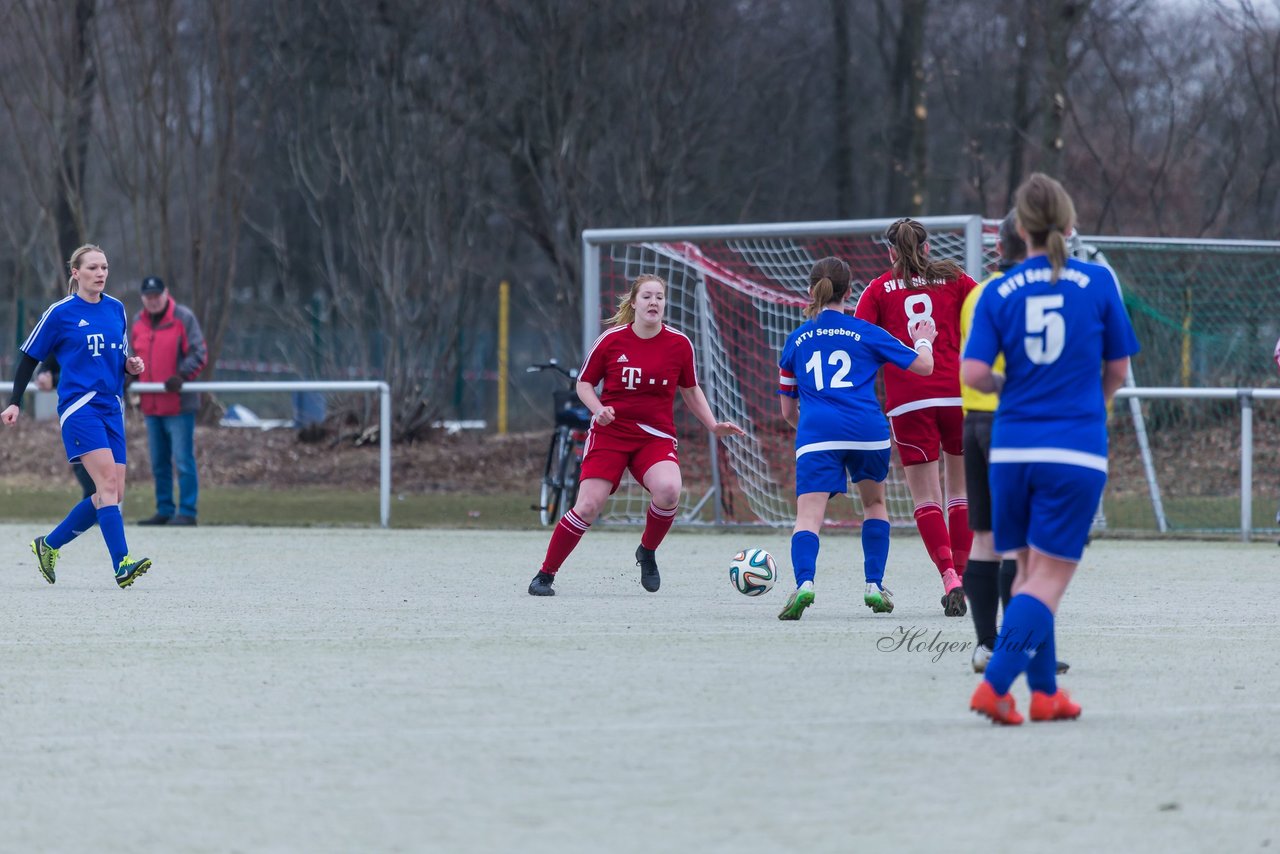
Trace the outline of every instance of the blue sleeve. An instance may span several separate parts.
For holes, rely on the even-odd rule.
[[[908,347],[881,327],[872,327],[870,332],[862,332],[864,340],[868,340],[881,363],[889,363],[904,370],[915,361],[918,355],[916,351]]]
[[[1122,359],[1136,354],[1140,349],[1132,324],[1123,303],[1119,287],[1114,278],[1109,276],[1111,280],[1107,293],[1103,316],[1104,332],[1103,359],[1107,361]]]
[[[50,356],[56,346],[59,336],[60,322],[54,311],[57,304],[47,309],[20,349],[38,361],[43,361]]]
[[[996,289],[989,287],[984,289],[975,307],[969,338],[961,358],[979,360],[989,365],[993,364],[1001,349],[998,333],[992,314],[995,300],[999,299]]]
[[[782,349],[778,364],[780,369],[789,371],[794,373],[793,367],[796,333],[792,332],[788,337]]]

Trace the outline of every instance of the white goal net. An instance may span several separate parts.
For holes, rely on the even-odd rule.
[[[699,379],[717,418],[735,421],[747,430],[747,437],[716,442],[678,403],[677,424],[686,494],[682,502],[682,522],[790,525],[795,519],[793,430],[781,419],[777,398],[777,357],[788,335],[803,321],[810,267],[820,258],[831,254],[845,259],[853,269],[856,296],[865,284],[890,266],[882,234],[893,219],[687,228],[584,231],[584,353],[637,274],[654,273],[668,281],[667,322],[693,339],[699,361]],[[978,280],[990,261],[991,246],[984,249],[983,222],[979,216],[919,218],[929,231],[932,254],[957,260]],[[643,521],[648,503],[646,492],[628,476],[601,517],[611,522]],[[913,506],[895,455],[888,486],[888,507],[893,522],[913,524]],[[831,516],[835,523],[861,515],[854,491],[851,503],[833,503]]]

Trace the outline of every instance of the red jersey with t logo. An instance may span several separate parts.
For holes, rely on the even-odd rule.
[[[908,324],[931,317],[937,330],[933,353],[935,366],[931,376],[923,377],[889,364],[883,367],[885,383],[887,415],[894,416],[929,407],[961,405],[959,374],[960,350],[960,310],[966,296],[977,284],[966,274],[931,287],[923,287],[923,280],[918,278],[908,287],[892,270],[872,281],[861,294],[855,310],[855,316],[881,327],[911,348],[915,343],[908,333]]]
[[[616,421],[602,428],[598,426],[594,430],[640,438],[646,435],[675,439],[673,408],[676,389],[697,386],[692,343],[688,337],[664,324],[658,334],[647,339],[636,336],[632,325],[612,327],[597,339],[588,353],[578,380],[597,386],[603,379],[603,387],[599,396],[603,405],[615,407]]]

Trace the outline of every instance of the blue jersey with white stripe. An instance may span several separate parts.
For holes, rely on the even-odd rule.
[[[122,398],[124,386],[124,363],[128,355],[127,320],[123,303],[105,294],[95,303],[86,301],[77,294],[72,294],[50,306],[21,347],[22,351],[41,362],[53,355],[61,366],[58,409],[60,414],[72,403],[91,393]]]
[[[992,437],[992,461],[1067,462],[1105,470],[1107,449],[1106,414],[1102,383],[1102,363],[1135,355],[1140,348],[1112,272],[1104,266],[1069,258],[1056,283],[1050,282],[1051,264],[1046,256],[1036,256],[1009,270],[1004,278],[984,289],[975,311],[971,333],[963,357],[991,364],[1001,352],[1006,358],[1006,381],[1000,396]]]
[[[788,337],[780,359],[780,394],[800,398],[799,419],[796,438],[797,457],[809,450],[875,450],[889,447],[889,429],[874,389],[877,372],[884,363],[906,369],[918,355],[878,326],[829,308],[803,324]]]

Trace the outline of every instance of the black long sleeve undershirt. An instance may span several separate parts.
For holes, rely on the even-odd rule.
[[[12,393],[9,403],[20,407],[23,397],[38,364],[38,360],[22,351],[19,352],[23,355],[17,366]]]

